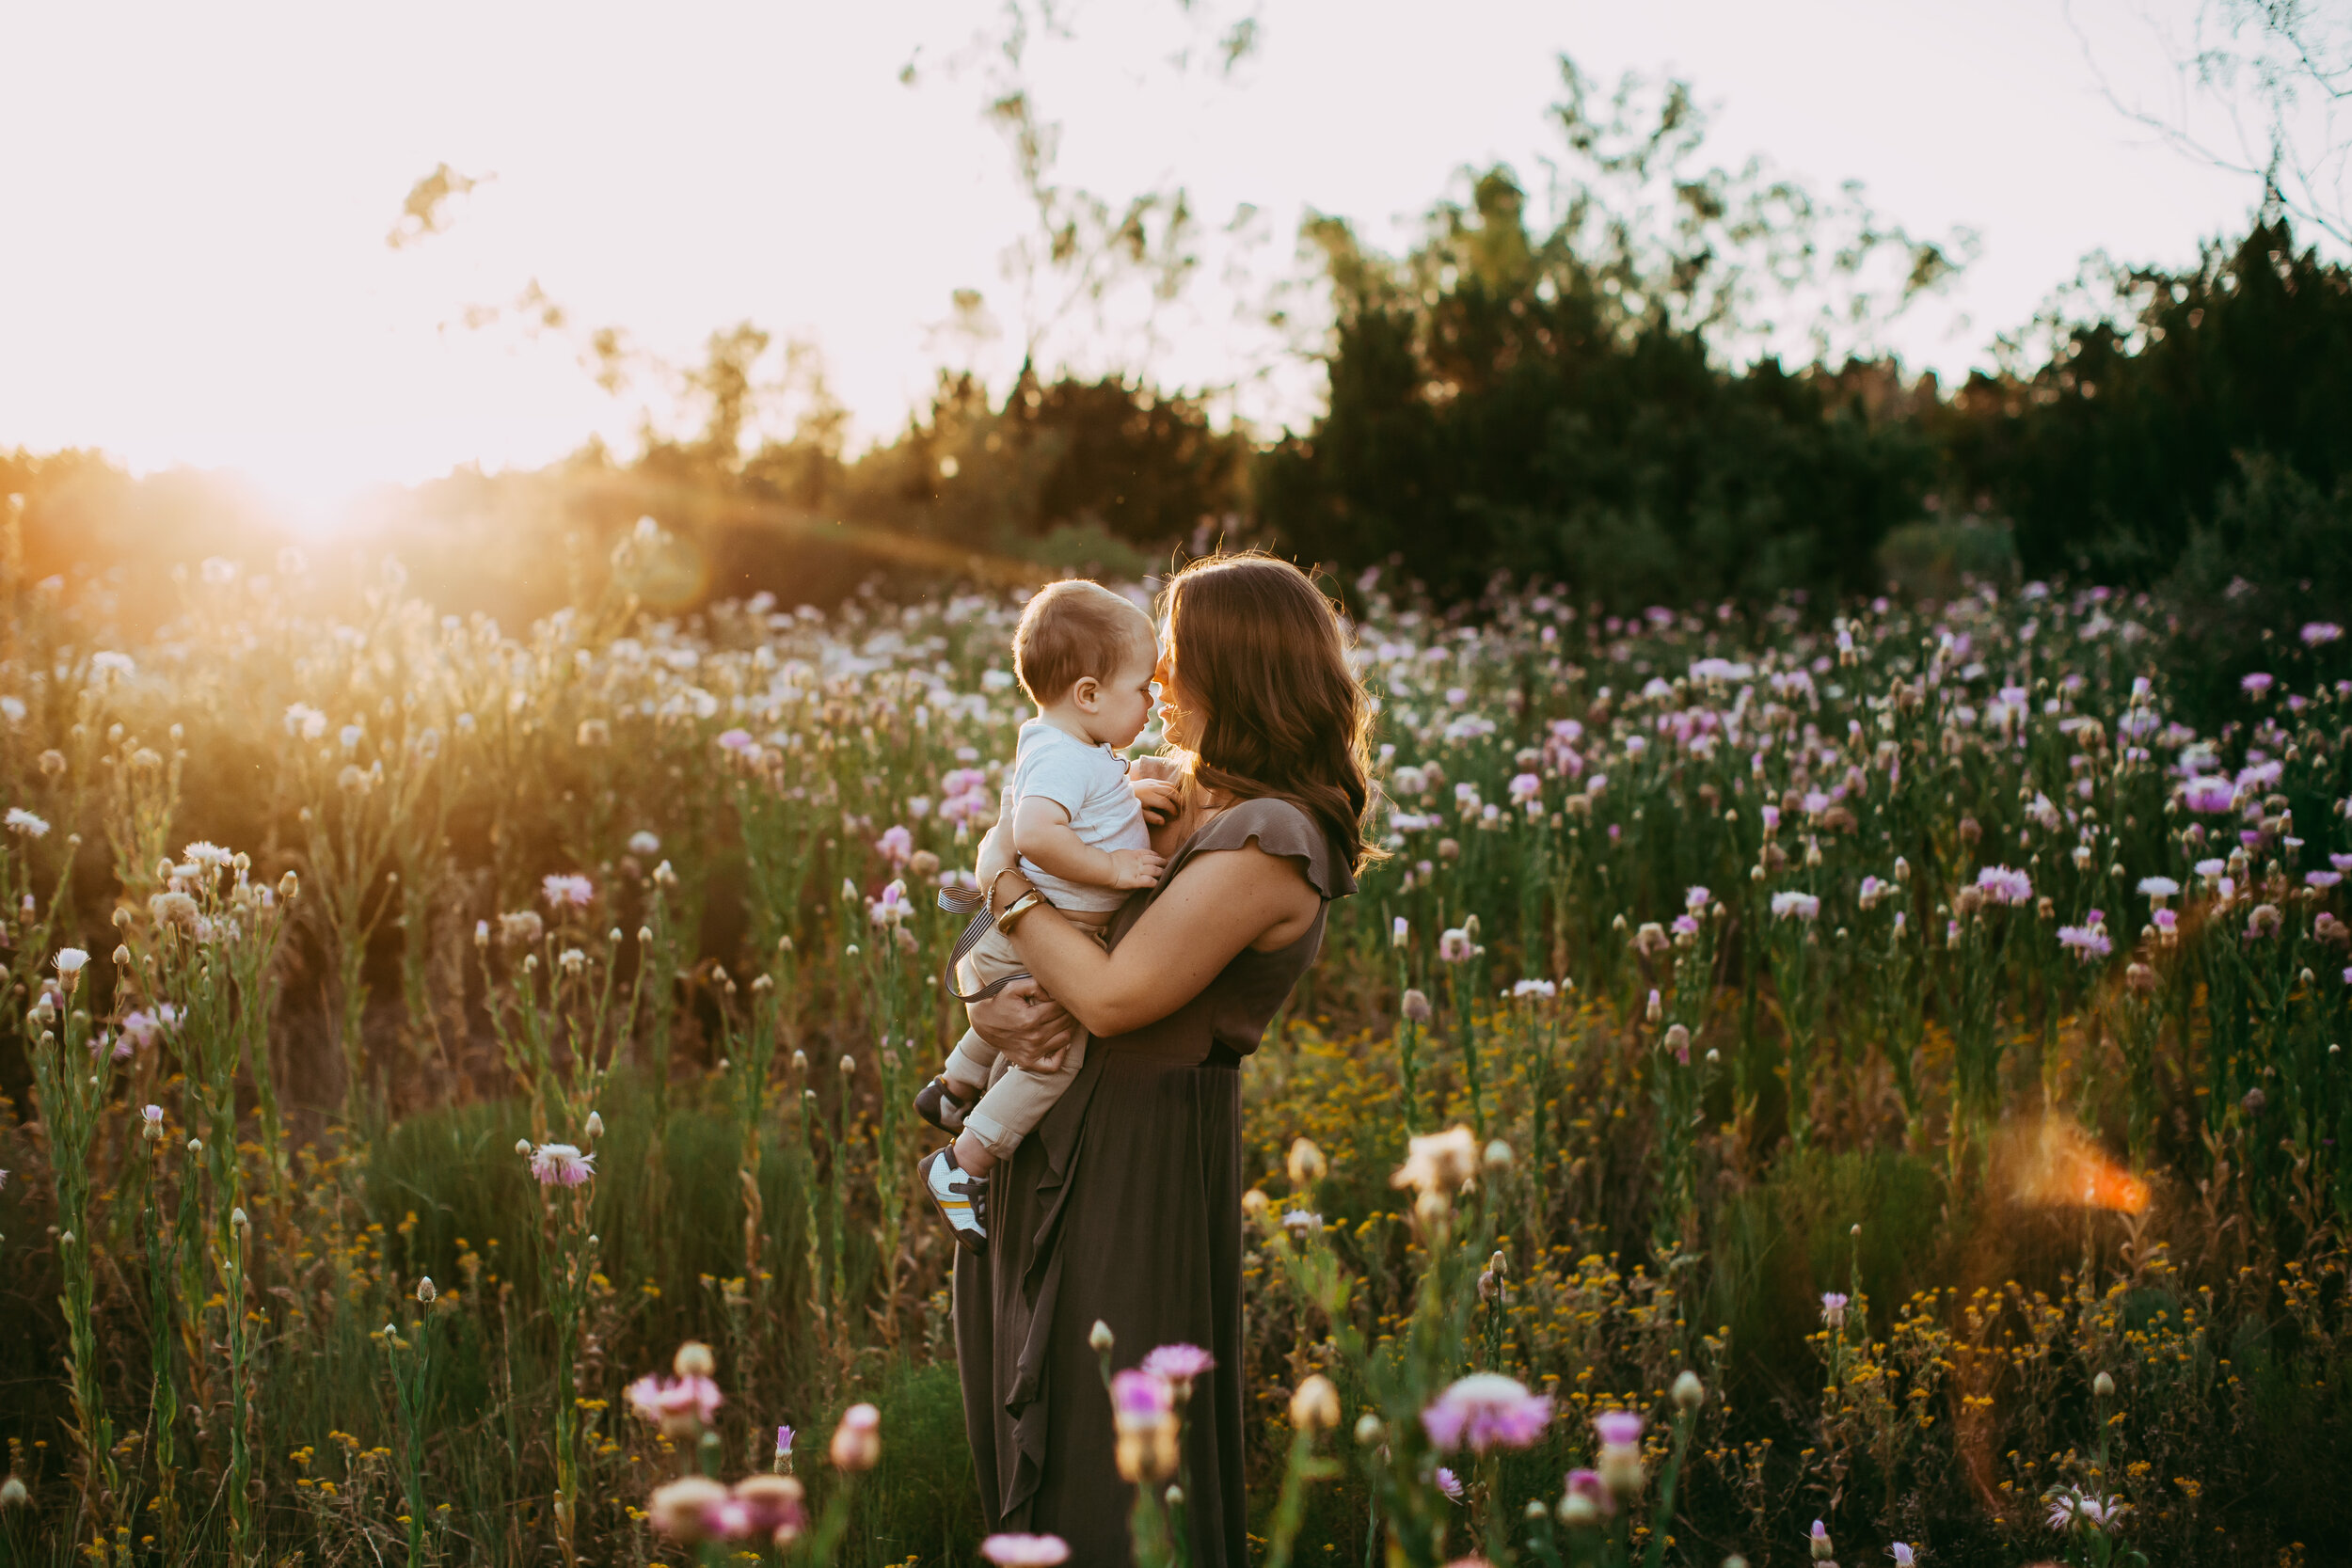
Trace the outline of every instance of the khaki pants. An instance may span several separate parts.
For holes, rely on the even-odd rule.
[[[998,1160],[1008,1159],[1070,1086],[1083,1062],[1088,1035],[1075,1028],[1057,1071],[1037,1072],[1008,1063],[975,1032],[968,1029],[950,1055],[945,1075],[968,1098],[975,1089],[983,1089],[977,1103],[967,1113],[964,1124]],[[969,952],[959,967],[959,990],[969,993],[1024,968],[1010,939],[992,928]],[[1102,942],[1116,911],[1059,911],[1064,918]]]

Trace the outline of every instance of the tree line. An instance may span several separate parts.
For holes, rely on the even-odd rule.
[[[833,600],[880,573],[910,588],[946,577],[1013,578],[1058,569],[1143,573],[1222,541],[1256,543],[1354,574],[1379,565],[1450,603],[1472,601],[1497,582],[1545,581],[1604,606],[1956,588],[1960,574],[2091,577],[2127,586],[2169,586],[2251,657],[2265,627],[2343,610],[2352,576],[2352,271],[2301,244],[2277,203],[2182,267],[2093,265],[1986,369],[1947,388],[1876,347],[1875,330],[1966,263],[1972,237],[1916,238],[1847,194],[1827,199],[1753,163],[1729,170],[1706,160],[1706,122],[1685,84],[1629,81],[1604,95],[1565,60],[1558,128],[1569,154],[1546,211],[1509,166],[1472,171],[1401,255],[1380,253],[1335,217],[1305,225],[1327,331],[1308,348],[1328,379],[1327,403],[1302,428],[1261,433],[1217,418],[1211,389],[1164,388],[1136,373],[1084,377],[1026,365],[1002,393],[953,370],[896,436],[856,454],[845,450],[846,414],[799,361],[801,416],[787,434],[752,439],[755,365],[771,340],[751,325],[714,334],[687,381],[703,412],[699,431],[646,434],[633,455],[594,444],[543,471],[491,476],[470,470],[369,499],[351,535],[360,551],[394,551],[443,607],[526,617],[578,598],[637,516],[652,512],[691,555],[642,594],[668,610],[764,591],[787,603]],[[122,620],[152,626],[173,610],[163,562],[265,552],[272,539],[245,498],[187,474],[135,482],[96,453],[0,454],[0,494],[20,496],[28,568],[92,575]]]

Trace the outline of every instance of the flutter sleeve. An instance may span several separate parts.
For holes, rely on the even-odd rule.
[[[1292,801],[1281,798],[1262,798],[1241,801],[1220,814],[1190,840],[1180,859],[1216,850],[1240,849],[1253,844],[1265,853],[1297,861],[1307,878],[1326,902],[1356,892],[1355,877],[1324,831],[1306,811]],[[1178,867],[1170,867],[1169,879]]]

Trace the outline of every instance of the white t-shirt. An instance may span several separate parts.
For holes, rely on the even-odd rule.
[[[1149,831],[1140,807],[1128,784],[1125,765],[1106,747],[1087,743],[1042,719],[1031,719],[1020,728],[1009,806],[1016,814],[1022,800],[1034,796],[1057,803],[1069,814],[1069,826],[1084,844],[1106,851],[1149,848]],[[1092,911],[1115,911],[1127,899],[1128,891],[1072,881],[1048,874],[1025,856],[1018,861],[1021,871],[1057,908]]]

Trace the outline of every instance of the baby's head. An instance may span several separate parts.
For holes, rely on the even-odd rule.
[[[1150,687],[1156,657],[1156,636],[1148,615],[1125,598],[1097,583],[1072,578],[1045,586],[1029,599],[1013,637],[1014,671],[1025,693],[1041,711],[1082,730],[1095,742],[1120,749],[1132,743],[1148,720],[1151,704]]]

